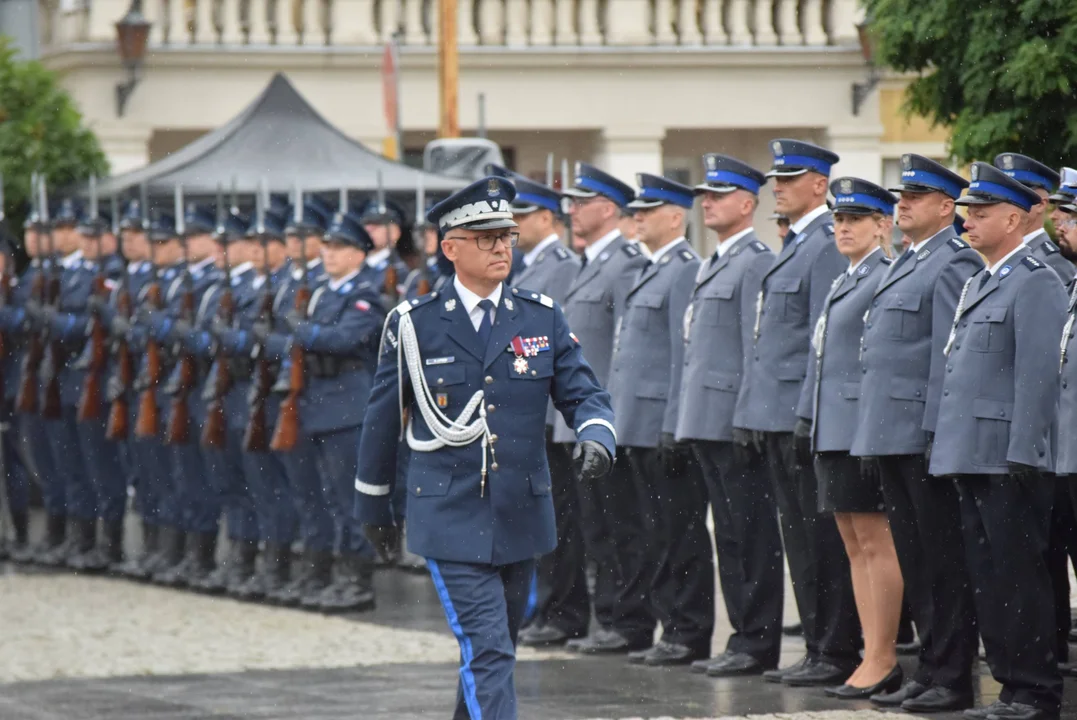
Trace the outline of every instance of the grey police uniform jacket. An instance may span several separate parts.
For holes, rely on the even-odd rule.
[[[608,385],[616,420],[618,446],[649,448],[657,447],[662,432],[672,433],[676,431],[684,353],[683,322],[700,263],[699,258],[686,241],[681,240],[655,263],[647,265],[629,291],[626,310],[620,321],[614,345],[613,365]]]
[[[751,347],[755,316],[755,305],[763,276],[774,261],[774,254],[752,232],[739,239],[719,258],[712,257],[702,264],[694,281],[690,304],[683,321],[686,343],[676,433],[677,440],[731,441],[736,398],[742,383],[744,367],[744,349]]]
[[[858,401],[861,383],[860,345],[865,313],[870,304],[879,279],[891,262],[877,249],[850,274],[846,271],[834,280],[813,334],[808,376],[814,387],[810,401],[798,408],[798,416],[812,419],[813,451],[818,452],[848,451],[858,423]]]
[[[1067,298],[1058,277],[1024,247],[993,274],[981,290],[979,273],[969,281],[946,367],[929,472],[937,476],[1008,473],[1008,463],[1018,463],[1048,471],[1054,471],[1053,436],[1058,404],[1060,351],[1060,330],[1065,323]]]
[[[875,290],[864,326],[861,355],[862,369],[858,422],[850,453],[857,456],[891,456],[923,453],[927,445],[927,431],[934,432],[946,362],[943,352],[959,296],[965,281],[984,265],[980,257],[947,226],[906,262],[896,261],[882,276]]]
[[[579,273],[580,261],[578,256],[567,249],[558,239],[552,242],[535,257],[531,265],[524,267],[512,282],[519,286],[533,289],[550,297],[559,304],[563,304],[569,289]],[[553,427],[559,415],[551,402],[547,414],[547,425]]]
[[[826,212],[815,219],[782,250],[762,281],[762,309],[753,332],[754,341],[745,351],[746,376],[738,396],[734,421],[734,427],[763,431],[792,432],[797,420],[796,411],[805,393],[810,397],[814,385],[805,381],[811,333],[821,312],[824,300],[834,279],[848,267],[848,261],[837,251],[834,241],[832,213]]]
[[[1061,254],[1059,247],[1051,240],[1046,230],[1041,229],[1038,234],[1028,240],[1027,245],[1031,250],[1033,256],[1054,270],[1064,284],[1068,284],[1072,281],[1075,271],[1075,266]]]
[[[581,269],[568,290],[563,307],[566,320],[580,343],[584,355],[602,386],[608,385],[616,324],[624,312],[627,293],[635,282],[640,270],[647,261],[638,248],[630,244],[622,237],[618,235],[594,260]],[[554,442],[575,443],[575,435],[559,415],[555,419]]]
[[[1058,438],[1056,444],[1057,452],[1055,472],[1060,475],[1070,475],[1077,474],[1077,343],[1073,342],[1077,334],[1077,284],[1069,295],[1068,314],[1061,334],[1060,395],[1057,429]]]

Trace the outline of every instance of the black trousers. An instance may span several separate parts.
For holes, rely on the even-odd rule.
[[[978,647],[976,615],[966,563],[959,502],[956,489],[950,480],[928,476],[924,455],[912,455],[879,457],[882,489],[892,533],[921,646],[915,680],[926,686],[937,685],[960,691],[970,690],[972,685],[972,666]]]
[[[1069,646],[1068,637],[1071,626],[1070,592],[1068,571],[1069,565],[1069,554],[1074,531],[1074,513],[1069,486],[1072,478],[1050,475],[1044,479],[1053,485],[1054,493],[1047,551],[1044,557],[1051,581],[1056,633],[1056,656],[1059,662],[1069,662]]]
[[[994,677],[1003,687],[998,699],[1005,703],[1020,702],[1057,714],[1061,705],[1062,682],[1055,653],[1055,623],[1049,575],[1043,558],[1047,548],[1054,491],[1053,483],[1041,478],[1025,480],[1009,475],[959,475],[956,479],[968,566],[987,660]]]
[[[575,486],[576,480],[572,465],[571,446],[551,441],[552,428],[547,428],[547,454],[551,475],[558,543],[554,551],[540,558],[537,565],[537,583],[538,595],[535,617],[538,624],[549,624],[572,636],[586,635],[590,618],[590,604],[586,581],[584,544],[580,524],[578,496]]]
[[[801,619],[808,655],[843,665],[858,664],[861,636],[847,556],[832,513],[818,513],[817,483],[813,468],[796,464],[793,433],[768,433],[764,434],[766,459],[779,509],[783,540],[790,570],[794,593]]]
[[[647,540],[637,493],[632,491],[632,468],[625,452],[619,449],[611,473],[606,477],[593,482],[577,482],[581,526],[586,554],[596,567],[595,585],[592,600],[597,621],[602,628],[618,632],[631,641],[650,642],[657,624],[649,600],[650,579],[653,575],[653,561],[647,555]],[[572,445],[566,445],[567,451],[571,452]]]
[[[776,667],[780,652],[784,586],[784,563],[776,502],[763,457],[757,455],[747,464],[735,463],[732,443],[701,441],[692,444],[702,471],[710,498],[718,565],[718,578],[732,631],[725,650],[751,655],[767,668]]]
[[[668,452],[654,448],[628,448],[627,453],[632,465],[634,482],[639,496],[648,544],[648,556],[655,559],[650,586],[651,605],[663,627],[662,639],[667,642],[682,644],[701,651],[709,651],[714,627],[714,580],[713,553],[706,525],[707,492],[700,468],[691,451],[685,447]]]

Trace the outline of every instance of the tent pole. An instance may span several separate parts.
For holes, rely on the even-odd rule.
[[[440,107],[439,138],[450,138],[459,137],[458,98],[458,75],[459,67],[457,41],[458,37],[457,26],[457,0],[439,0],[439,23],[438,74]]]

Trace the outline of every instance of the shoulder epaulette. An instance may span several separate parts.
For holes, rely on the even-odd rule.
[[[949,243],[952,248],[956,251],[962,250],[969,247],[967,243],[959,238],[955,237],[949,239]]]
[[[749,246],[757,253],[761,253],[765,252],[769,249],[765,244],[758,240],[756,240],[751,242]]]
[[[561,246],[554,247],[554,253],[556,257],[560,260],[565,260],[569,259],[570,255],[569,251],[565,247]]]
[[[1046,239],[1041,246],[1049,256],[1051,254],[1059,253],[1060,251],[1059,247],[1050,239]]]
[[[1041,262],[1035,258],[1029,255],[1027,255],[1021,259],[1030,269],[1035,270],[1045,267],[1045,265]]]
[[[692,250],[686,248],[679,251],[680,258],[686,262],[690,262],[698,258]]]
[[[512,292],[514,296],[537,303],[552,309],[554,303],[553,299],[547,295],[528,290],[513,287]]]
[[[888,257],[885,257],[881,259],[881,263],[885,265],[890,265],[893,263],[893,259],[892,259]]]
[[[623,246],[622,249],[623,252],[630,257],[636,257],[641,254],[639,249],[632,244],[628,243]]]
[[[408,301],[403,301],[392,309],[399,315],[403,315],[418,307],[422,306],[434,300],[438,297],[438,293],[435,291]]]
[[[829,223],[825,225],[824,224],[823,229],[826,234],[830,236],[834,236],[835,234],[833,223]]]

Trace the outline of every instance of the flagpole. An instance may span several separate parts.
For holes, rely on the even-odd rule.
[[[458,112],[458,84],[459,66],[457,40],[457,0],[439,0],[439,30],[438,69],[439,101],[440,105],[438,138],[454,138],[460,136]]]

